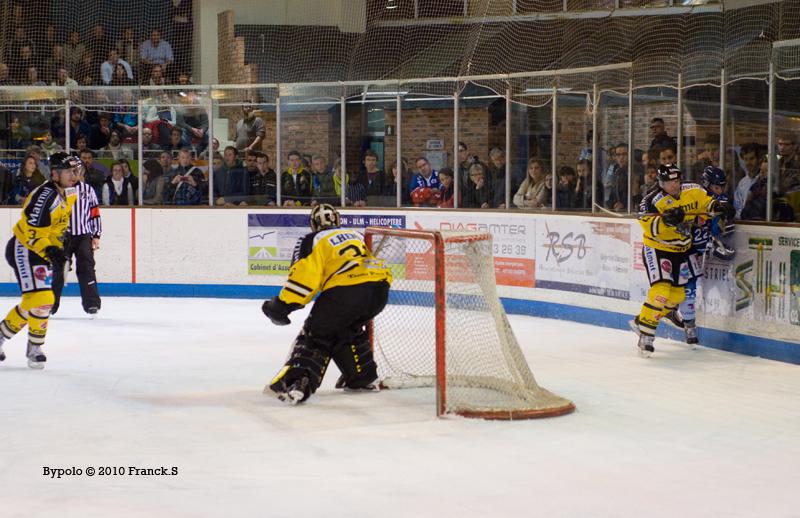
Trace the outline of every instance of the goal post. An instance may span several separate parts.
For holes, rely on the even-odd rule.
[[[476,418],[506,420],[556,416],[572,412],[575,408],[572,402],[548,391],[537,384],[520,348],[497,294],[491,234],[481,232],[458,232],[370,227],[365,232],[367,247],[392,270],[394,278],[387,307],[370,325],[370,338],[382,385],[387,388],[410,388],[435,387],[437,416],[452,414]]]

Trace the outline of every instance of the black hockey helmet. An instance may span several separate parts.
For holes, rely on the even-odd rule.
[[[49,158],[49,163],[51,171],[56,171],[78,167],[82,164],[79,158],[75,157],[64,152],[56,152]]]
[[[325,203],[315,206],[312,210],[310,216],[310,227],[314,232],[330,228],[336,228],[340,226],[340,215],[336,209],[332,205]]]
[[[721,168],[709,165],[702,171],[701,181],[702,185],[707,188],[712,185],[716,185],[724,188],[727,184],[726,176],[725,172]]]
[[[675,164],[671,164],[663,165],[663,164],[658,166],[657,175],[657,179],[659,183],[673,180],[677,179],[681,179],[682,175],[681,171]]]

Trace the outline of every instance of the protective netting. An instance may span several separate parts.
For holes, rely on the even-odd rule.
[[[247,61],[259,66],[259,82],[354,81],[509,74],[631,63],[633,67],[616,77],[597,72],[578,79],[557,74],[541,79],[545,86],[558,86],[590,91],[594,82],[602,87],[627,89],[631,77],[635,87],[651,85],[677,85],[681,74],[684,87],[716,80],[724,68],[729,79],[745,76],[762,76],[768,72],[773,41],[800,37],[800,8],[796,0],[742,7],[742,2],[702,2],[578,0],[367,0],[365,11],[363,2],[346,2],[329,7],[329,27],[241,25],[237,30],[248,45]],[[496,83],[488,78],[480,83],[501,93],[509,86],[515,94],[537,86],[526,80]]]
[[[538,386],[521,351],[496,292],[491,236],[477,233],[442,233],[443,243],[439,249],[430,231],[407,237],[393,235],[391,230],[370,230],[373,252],[391,266],[395,277],[388,306],[375,320],[373,326],[373,345],[380,375],[385,386],[392,388],[427,387],[439,385],[440,412],[491,418],[520,418],[562,414],[573,410],[572,403]],[[436,297],[436,283],[444,283],[444,297]],[[443,271],[436,269],[436,251],[442,255]],[[437,379],[437,367],[443,360],[445,376]]]

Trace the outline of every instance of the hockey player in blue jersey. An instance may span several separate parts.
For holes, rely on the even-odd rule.
[[[701,219],[702,223],[694,225],[692,229],[692,253],[696,254],[699,264],[705,264],[704,257],[709,253],[719,259],[728,261],[733,259],[736,251],[723,243],[722,238],[733,232],[733,224],[727,224],[726,215],[715,214]],[[694,345],[699,342],[696,324],[696,300],[697,284],[702,275],[702,269],[699,277],[694,277],[685,285],[685,299],[680,305],[677,311],[671,311],[665,315],[665,321],[685,330],[687,344]],[[708,193],[718,201],[727,202],[728,198],[726,192],[727,181],[725,172],[720,168],[713,166],[708,166],[702,172],[701,183]]]

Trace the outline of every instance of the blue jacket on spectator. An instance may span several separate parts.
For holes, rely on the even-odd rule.
[[[425,187],[441,189],[441,183],[439,179],[438,172],[435,170],[433,170],[431,176],[426,179],[419,173],[415,174],[412,178],[408,186],[408,193],[410,194],[416,189],[420,187]]]

